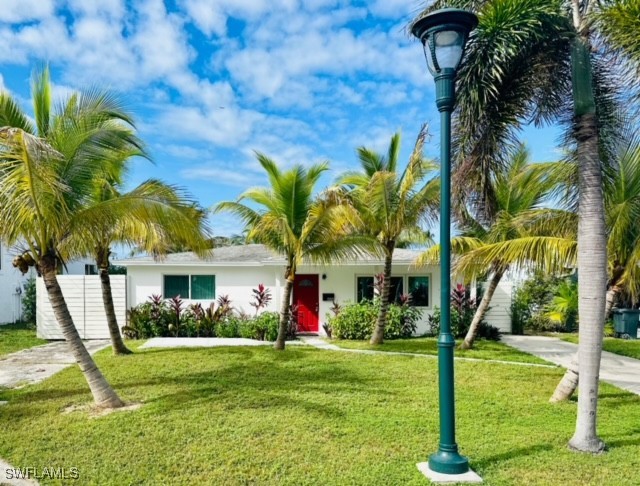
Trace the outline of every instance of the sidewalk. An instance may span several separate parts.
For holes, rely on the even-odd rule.
[[[525,336],[505,335],[500,338],[502,342],[519,350],[529,353],[566,368],[568,367],[574,354],[577,353],[578,345],[564,341],[557,338],[540,336]],[[601,360],[600,379],[630,392],[640,395],[640,360],[635,359],[603,351]]]
[[[38,383],[75,363],[75,360],[71,354],[65,341],[56,341],[41,346],[37,346],[10,354],[0,360],[0,387],[14,388],[30,384]],[[83,342],[91,355],[110,345],[110,340],[92,340]]]

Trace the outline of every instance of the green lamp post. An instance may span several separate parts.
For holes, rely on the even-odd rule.
[[[429,70],[434,77],[436,88],[436,102],[441,118],[441,203],[440,207],[441,277],[441,309],[440,332],[438,342],[440,439],[438,451],[430,456],[428,462],[430,470],[444,474],[463,474],[469,471],[468,460],[459,454],[455,438],[454,364],[453,353],[455,342],[451,332],[450,311],[451,273],[450,252],[450,171],[451,117],[455,101],[455,81],[456,71],[461,61],[469,34],[477,25],[478,19],[473,13],[458,9],[442,9],[427,15],[414,23],[411,32],[422,42]]]

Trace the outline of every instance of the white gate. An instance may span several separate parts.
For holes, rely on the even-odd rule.
[[[110,338],[103,304],[101,286],[99,276],[93,275],[58,275],[57,278],[74,323],[82,339],[105,339]],[[38,278],[36,287],[37,325],[37,336],[44,339],[65,339],[55,317],[42,278]],[[120,328],[126,324],[126,276],[122,275],[110,275],[115,312]]]

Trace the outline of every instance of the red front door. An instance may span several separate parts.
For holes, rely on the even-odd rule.
[[[319,296],[319,280],[317,274],[303,274],[295,276],[293,291],[293,304],[298,306],[298,332],[318,332]]]

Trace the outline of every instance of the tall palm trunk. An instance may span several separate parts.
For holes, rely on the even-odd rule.
[[[96,262],[99,269],[99,273],[101,284],[102,294],[102,298],[112,345],[112,350],[114,355],[124,355],[133,353],[126,347],[121,336],[114,307],[111,284],[110,283],[108,249],[97,252],[98,256]]]
[[[477,309],[474,315],[472,322],[463,342],[462,342],[459,349],[470,349],[472,348],[478,333],[482,321],[488,309],[494,294],[501,279],[505,272],[505,270],[502,266],[494,265],[494,270],[493,275]]]
[[[290,319],[290,310],[292,290],[295,277],[295,273],[288,267],[285,273],[285,286],[283,298],[281,305],[280,317],[278,335],[273,347],[277,350],[284,350]]]
[[[571,362],[549,401],[555,403],[568,400],[574,393],[579,383],[578,360],[578,354],[576,353],[573,357]]]
[[[57,279],[56,272],[55,257],[45,256],[38,263],[54,314],[72,353],[86,379],[92,393],[96,405],[103,408],[121,408],[124,404],[106,380],[85,347],[73,322]]]
[[[579,376],[578,412],[575,432],[569,443],[570,448],[586,452],[602,452],[605,443],[597,436],[597,409],[600,363],[602,350],[605,307],[605,292],[607,281],[607,245],[602,184],[602,177],[598,146],[598,131],[590,68],[590,51],[587,34],[583,38],[579,37],[573,42],[572,57],[574,100],[576,123],[577,157],[579,168],[579,202],[578,249],[577,260],[579,272],[579,345],[578,354]]]
[[[614,306],[621,291],[620,287],[616,285],[611,285],[606,294],[605,320],[609,319],[611,315],[613,307]]]
[[[395,242],[391,242],[386,245],[385,263],[383,273],[383,285],[379,312],[376,324],[372,336],[370,340],[370,344],[374,345],[383,344],[384,332],[387,322],[388,311],[390,303],[390,295],[391,281],[392,265],[393,251],[395,246]]]

